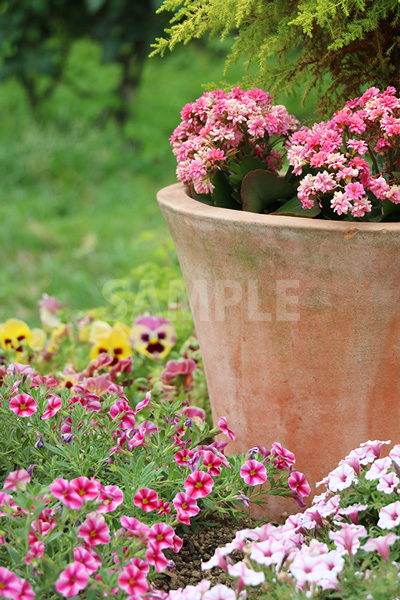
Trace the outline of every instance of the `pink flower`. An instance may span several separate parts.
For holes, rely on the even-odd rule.
[[[118,401],[110,407],[110,414],[112,419],[118,419],[120,428],[125,430],[133,428],[135,425],[135,413],[127,402],[123,400]]]
[[[43,556],[45,548],[44,543],[41,541],[35,541],[30,547],[30,548],[25,558],[25,564],[31,564],[32,559],[39,559]]]
[[[140,597],[147,592],[148,588],[148,584],[146,578],[146,573],[145,573],[135,565],[131,563],[124,567],[121,572],[118,578],[118,585],[120,589],[129,594],[131,594],[136,598]]]
[[[400,481],[396,474],[392,472],[388,472],[381,475],[377,486],[377,490],[383,492],[387,494],[392,494],[396,490],[398,485]]]
[[[81,497],[83,501],[87,501],[94,500],[98,496],[101,486],[97,480],[93,479],[89,479],[86,477],[82,476],[71,480],[70,484],[74,491]]]
[[[85,522],[80,526],[78,532],[77,537],[83,539],[87,546],[96,546],[100,544],[108,544],[110,541],[109,529],[107,525],[103,519],[90,518],[86,518]]]
[[[34,599],[36,595],[31,586],[26,580],[22,578],[18,578],[18,582],[20,586],[20,588],[19,593],[15,596],[11,596],[16,600],[32,600]],[[0,591],[1,593],[1,588]]]
[[[375,538],[369,538],[364,546],[361,548],[369,552],[374,551],[378,551],[379,553],[386,561],[389,560],[389,546],[393,545],[398,538],[392,531],[386,535]]]
[[[168,566],[168,562],[163,553],[160,549],[150,545],[145,554],[146,559],[148,563],[154,566],[157,572],[161,572]]]
[[[231,440],[235,440],[235,435],[233,431],[229,429],[227,425],[227,421],[226,417],[220,417],[219,421],[218,422],[218,426],[222,433],[224,433]]]
[[[379,528],[386,529],[391,529],[398,526],[400,522],[400,501],[397,501],[382,508],[379,513],[379,520],[377,524]]]
[[[86,588],[89,577],[87,569],[79,562],[73,562],[61,573],[55,584],[56,590],[63,596],[67,598],[75,596],[82,590]]]
[[[101,488],[97,501],[100,502],[100,506],[97,508],[97,512],[102,513],[106,513],[114,511],[123,501],[123,492],[116,486],[110,486]]]
[[[56,478],[50,486],[50,490],[54,497],[62,501],[62,503],[68,507],[73,510],[77,510],[81,507],[83,503],[83,499],[77,493],[70,483],[66,479],[60,478]]]
[[[55,415],[61,408],[62,407],[62,403],[61,398],[55,395],[51,395],[48,399],[48,404],[45,411],[40,419],[44,420],[49,418]]]
[[[74,561],[82,564],[86,569],[90,575],[98,570],[99,566],[93,555],[86,548],[82,547],[74,548],[73,553]]]
[[[183,516],[189,518],[198,514],[200,510],[195,499],[180,491],[175,497],[173,501],[173,504],[178,513],[178,517]]]
[[[351,486],[353,481],[355,477],[355,471],[347,464],[342,464],[332,471],[328,476],[328,486],[330,490],[334,492],[341,491]]]
[[[166,524],[161,522],[162,523],[155,523],[150,529],[148,537],[149,543],[154,547],[160,550],[173,546],[174,531],[172,527]]]
[[[258,586],[265,581],[265,576],[263,572],[258,572],[248,568],[244,562],[239,562],[233,565],[228,565],[228,574],[234,577],[238,577],[237,593],[240,593],[246,585],[254,586]]]
[[[148,536],[150,529],[148,525],[141,522],[137,519],[133,517],[123,516],[120,519],[121,526],[124,528],[135,537],[141,539],[144,544],[147,544]]]
[[[201,453],[203,460],[203,465],[207,468],[208,472],[211,476],[216,476],[220,474],[220,467],[222,463],[221,459],[217,456],[216,456],[214,452],[210,451],[204,451]]]
[[[367,536],[367,532],[365,527],[352,524],[342,524],[341,528],[338,532],[329,531],[329,538],[333,540],[339,552],[343,554],[346,553],[350,555],[354,555],[360,546],[360,542],[359,538]]]
[[[309,496],[311,490],[309,485],[303,473],[295,471],[293,471],[288,479],[288,483],[289,487],[297,493],[301,497],[305,497]]]
[[[14,491],[25,490],[26,486],[31,480],[29,473],[25,470],[21,469],[16,471],[11,472],[7,477],[3,485],[3,490],[10,490]]]
[[[147,488],[142,488],[135,494],[134,498],[134,502],[135,506],[141,508],[147,512],[154,511],[152,510],[157,510],[158,506],[158,501],[159,499],[157,494],[154,490]]]
[[[202,498],[206,496],[211,493],[214,483],[212,477],[206,473],[201,471],[196,471],[188,476],[184,484],[187,495],[193,499]]]
[[[278,540],[271,535],[268,539],[258,542],[253,542],[251,546],[251,553],[250,558],[259,564],[269,566],[273,564],[280,566],[287,551],[282,540]]]
[[[5,598],[10,598],[14,599],[19,592],[21,588],[18,578],[13,572],[4,567],[0,567],[0,595]]]
[[[266,469],[264,465],[258,461],[254,460],[249,460],[240,468],[240,475],[243,479],[247,485],[256,486],[254,485],[262,484],[266,481],[267,477],[267,473]]]
[[[193,458],[194,456],[194,451],[185,448],[185,449],[179,451],[175,454],[175,458],[174,459],[177,464],[182,465],[187,465],[189,460]]]
[[[295,455],[288,450],[282,447],[279,443],[276,442],[272,444],[271,453],[271,458],[273,459],[274,465],[278,470],[289,470],[295,462]]]
[[[189,391],[191,388],[194,380],[193,373],[197,368],[197,364],[195,360],[191,359],[184,359],[180,360],[171,360],[167,362],[161,374],[161,382],[168,386],[173,385],[178,386],[182,384],[185,391]]]
[[[223,584],[217,584],[203,594],[202,597],[203,600],[236,600],[236,594],[234,590],[230,588]]]
[[[21,417],[28,417],[37,411],[37,404],[31,396],[27,394],[19,394],[11,399],[9,404],[9,408],[17,415]]]

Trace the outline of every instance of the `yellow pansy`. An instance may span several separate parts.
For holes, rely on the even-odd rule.
[[[23,352],[24,349],[24,345],[32,346],[32,333],[28,325],[23,321],[15,318],[11,318],[0,324],[0,342],[3,349],[12,349],[18,352]]]
[[[93,345],[90,354],[90,359],[94,359],[102,353],[106,353],[112,357],[115,361],[128,357],[132,352],[128,334],[130,329],[122,323],[117,323],[112,327],[107,323],[103,321],[96,321],[92,323],[89,336],[89,340]]]

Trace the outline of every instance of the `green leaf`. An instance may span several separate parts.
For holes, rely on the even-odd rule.
[[[20,556],[17,551],[10,547],[8,547],[7,550],[10,557],[14,564],[18,564],[22,561],[21,560]]]
[[[295,190],[293,186],[282,178],[270,172],[258,169],[247,174],[244,178],[242,183],[241,194],[243,202],[243,210],[258,213],[268,212],[277,201],[282,201],[293,196]]]
[[[270,214],[277,214],[289,216],[296,216],[300,217],[313,218],[318,216],[321,212],[320,207],[316,204],[310,209],[304,209],[302,206],[301,200],[297,197],[292,198],[272,213]]]
[[[391,218],[396,217],[394,220],[400,220],[400,204],[396,204],[387,199],[383,199],[382,206],[383,218],[390,216]]]
[[[212,181],[214,188],[212,192],[212,196],[215,206],[222,208],[225,208],[239,210],[240,206],[232,197],[232,189],[228,179],[226,175],[222,171],[218,171],[213,175]]]

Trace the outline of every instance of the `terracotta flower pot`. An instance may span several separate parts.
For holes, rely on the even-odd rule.
[[[355,223],[258,214],[211,207],[191,199],[183,185],[176,184],[159,191],[158,200],[175,244],[185,281],[204,362],[214,419],[225,415],[229,426],[238,436],[229,448],[240,453],[256,445],[270,446],[276,440],[296,454],[296,469],[305,473],[312,487],[350,451],[369,439],[400,441],[400,223]]]

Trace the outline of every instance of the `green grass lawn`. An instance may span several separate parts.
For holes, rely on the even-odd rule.
[[[0,98],[0,183],[1,189],[0,216],[0,322],[14,315],[33,324],[38,324],[37,303],[43,292],[56,296],[74,308],[90,308],[104,303],[103,287],[107,282],[127,276],[132,268],[150,260],[163,264],[166,253],[159,250],[169,239],[155,199],[157,189],[175,181],[175,161],[167,140],[178,122],[180,108],[203,93],[202,82],[221,79],[223,59],[215,50],[196,45],[180,50],[164,59],[156,58],[147,61],[141,86],[135,102],[135,114],[128,128],[130,141],[125,140],[117,125],[111,121],[101,122],[96,118],[112,100],[111,90],[118,77],[117,67],[101,65],[98,47],[88,43],[78,43],[69,62],[69,75],[89,98],[80,98],[67,87],[61,86],[35,119],[28,110],[23,92],[15,82],[2,83]],[[305,113],[298,100],[291,100],[287,107],[298,116]],[[239,65],[231,77],[240,79],[242,69]]]

